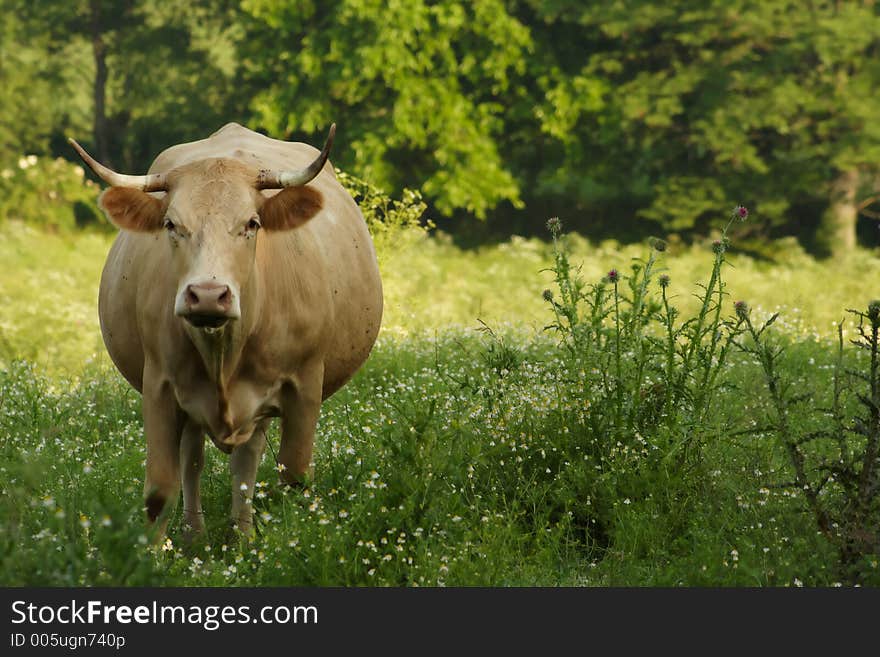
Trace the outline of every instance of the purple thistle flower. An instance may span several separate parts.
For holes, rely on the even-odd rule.
[[[617,270],[613,268],[608,273],[606,277],[609,282],[616,284],[619,280],[620,276]]]
[[[749,213],[748,209],[744,206],[738,204],[733,211],[733,217],[741,221],[745,221],[748,217]]]

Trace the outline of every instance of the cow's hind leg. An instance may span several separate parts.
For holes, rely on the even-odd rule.
[[[203,533],[205,527],[200,495],[200,477],[204,467],[204,433],[201,427],[191,421],[187,421],[182,432],[180,450],[180,456],[182,477],[184,521],[187,533],[191,535]]]
[[[278,456],[282,482],[292,485],[300,485],[307,482],[313,475],[312,455],[316,429],[323,397],[323,363],[316,363],[311,367],[302,369],[292,384],[285,385],[283,389],[281,438]]]
[[[247,537],[253,532],[253,507],[252,502],[256,478],[256,473],[266,445],[266,431],[270,420],[263,420],[258,423],[249,440],[237,446],[232,452],[230,458],[230,468],[232,476],[232,497],[231,520],[234,526]]]

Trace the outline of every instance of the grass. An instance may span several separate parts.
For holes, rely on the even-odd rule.
[[[541,291],[552,286],[552,247],[548,242],[514,237],[510,242],[471,251],[458,250],[446,237],[428,238],[414,231],[403,239],[390,239],[380,254],[386,301],[382,335],[401,338],[451,327],[477,328],[479,318],[493,326],[513,325],[539,332],[550,320]],[[16,221],[0,226],[0,257],[6,266],[0,272],[0,302],[5,310],[0,318],[0,364],[23,357],[50,374],[76,374],[88,360],[106,361],[97,321],[97,285],[112,235],[99,232],[49,234]],[[815,261],[794,246],[775,263],[757,261],[735,252],[729,254],[728,289],[737,299],[746,299],[757,312],[781,312],[780,323],[789,335],[801,339],[833,338],[846,308],[863,305],[872,292],[866,281],[880,279],[880,258],[868,251],[857,251],[843,268],[838,261]],[[597,281],[611,268],[625,269],[632,258],[644,255],[644,247],[637,245],[623,247],[611,242],[594,245],[574,234],[567,238],[572,262],[581,266],[584,279]],[[664,264],[671,279],[670,293],[684,312],[693,312],[698,302],[691,296],[706,267],[708,244],[691,248],[671,248]]]
[[[534,341],[516,354],[520,364],[504,375],[483,358],[492,343],[485,337],[451,330],[434,339],[381,342],[363,373],[324,406],[316,452],[316,481],[306,494],[280,489],[269,457],[260,467],[256,502],[258,538],[245,546],[225,529],[229,500],[228,458],[210,449],[203,482],[208,539],[197,546],[184,547],[179,506],[163,547],[149,548],[141,501],[144,452],[138,398],[115,375],[98,370],[76,382],[49,382],[23,364],[5,371],[0,382],[3,400],[0,516],[6,529],[0,542],[0,580],[5,585],[739,585],[831,585],[839,581],[832,545],[815,532],[802,499],[772,484],[783,479],[784,457],[769,442],[726,435],[727,423],[748,427],[749,417],[764,405],[751,383],[756,367],[746,359],[731,364],[729,391],[716,403],[722,410],[706,428],[711,439],[686,477],[654,467],[655,437],[647,434],[640,448],[611,454],[614,467],[597,459],[577,418],[580,402],[558,395],[567,384],[555,341]],[[810,378],[825,371],[827,351],[809,344],[795,357],[816,359]],[[596,486],[594,468],[604,479]],[[269,442],[277,450],[277,432]]]
[[[0,226],[0,259],[5,265],[0,276],[0,303],[4,309],[0,319],[0,362],[8,363],[15,358],[22,358],[34,363],[42,370],[54,373],[78,372],[87,359],[102,358],[103,350],[97,316],[97,284],[110,243],[108,235],[100,233],[48,233],[17,222]]]
[[[575,236],[566,237],[571,263],[585,262],[580,276],[595,283],[613,267],[621,271],[619,321],[596,323],[594,347],[569,350],[569,333],[540,330],[559,320],[541,294],[559,279],[559,258],[550,244],[521,240],[473,252],[459,252],[449,242],[416,237],[380,254],[388,304],[385,326],[372,356],[358,376],[323,407],[316,448],[316,480],[305,493],[279,488],[271,457],[261,464],[256,495],[257,539],[245,545],[227,531],[229,496],[228,458],[210,448],[202,486],[208,530],[206,541],[184,546],[178,505],[165,544],[151,547],[142,509],[143,445],[139,398],[101,358],[93,302],[108,239],[100,234],[77,237],[35,233],[14,225],[3,229],[0,253],[9,265],[0,282],[0,295],[10,311],[2,327],[5,365],[0,370],[0,519],[0,584],[12,585],[791,585],[879,584],[878,554],[865,554],[856,580],[841,570],[836,543],[818,531],[804,496],[786,485],[792,467],[772,421],[778,408],[763,384],[760,362],[746,350],[729,350],[708,411],[696,428],[686,412],[651,412],[653,384],[664,381],[652,349],[661,335],[633,319],[657,312],[649,302],[626,305],[629,261],[646,248],[591,247]],[[831,406],[837,353],[831,336],[845,306],[864,307],[871,293],[863,287],[879,264],[870,253],[858,253],[848,268],[861,272],[857,280],[833,275],[833,267],[796,254],[774,267],[730,253],[720,313],[709,300],[704,327],[733,332],[738,326],[731,299],[748,298],[756,326],[778,306],[787,309],[772,327],[774,341],[787,349],[774,364],[789,389],[809,391],[810,397],[791,406],[791,427],[803,434],[822,421],[807,410]],[[669,297],[681,308],[677,327],[701,310],[699,281],[706,282],[713,255],[708,247],[664,254],[656,269],[670,275]],[[846,350],[845,367],[858,372],[866,367],[867,353]],[[686,375],[680,393],[656,397],[694,405]],[[841,402],[851,416],[860,405],[854,397]],[[711,331],[693,352],[697,364]],[[674,353],[675,374],[685,366]],[[277,427],[269,442],[277,450]],[[656,298],[656,283],[644,284]]]

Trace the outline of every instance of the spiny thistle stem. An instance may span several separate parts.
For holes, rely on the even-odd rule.
[[[818,496],[818,492],[807,477],[805,456],[792,430],[789,422],[787,402],[779,386],[779,377],[776,371],[776,359],[777,355],[769,345],[761,341],[761,335],[772,320],[768,321],[761,330],[756,330],[748,313],[746,309],[740,316],[755,345],[754,349],[748,351],[759,358],[776,416],[776,428],[794,471],[796,487],[803,493],[822,533],[829,538],[833,538],[830,518]]]
[[[713,367],[712,360],[715,356],[722,330],[721,313],[723,301],[725,284],[722,277],[723,252],[715,256],[722,259],[717,265],[717,301],[714,311],[714,316],[711,325],[712,329],[709,348],[703,368],[702,377],[698,387],[698,400],[696,407],[701,419],[711,400],[712,388],[711,384],[714,379],[713,372],[717,372],[717,366]],[[723,361],[723,357],[728,349],[722,346],[722,353],[718,358],[718,367]],[[707,301],[711,294],[707,293]],[[729,347],[729,341],[726,346]]]
[[[615,338],[615,375],[616,401],[615,426],[619,432],[622,418],[623,394],[623,380],[621,364],[621,339],[618,284],[619,276],[616,270],[612,269],[609,273],[608,279],[612,282],[614,291]]]
[[[656,253],[652,250],[642,272],[641,277],[633,287],[634,295],[630,320],[629,335],[635,343],[635,360],[637,367],[632,389],[630,393],[632,400],[636,400],[642,393],[646,365],[649,359],[646,357],[643,330],[642,314],[644,310],[648,287],[651,278],[653,267],[656,261]],[[637,410],[639,405],[634,401],[630,403],[629,422],[630,426],[634,423]]]
[[[880,332],[880,317],[871,317],[872,311],[869,307],[869,318],[871,322],[871,327],[869,337],[869,345],[871,358],[870,371],[870,395],[869,414],[870,420],[866,447],[859,482],[859,496],[865,507],[876,484],[875,479],[878,463],[878,451],[880,451],[880,381],[878,377],[880,345],[878,341],[878,332]]]
[[[674,328],[674,310],[670,307],[667,293],[668,281],[668,276],[665,280],[661,280],[661,287],[662,299],[664,310],[664,320],[666,331],[666,383],[665,388],[664,411],[667,415],[667,422],[671,424],[673,415],[671,406],[675,387],[673,379],[674,378],[676,345],[676,336]]]
[[[682,375],[691,372],[691,365],[693,357],[701,341],[705,320],[708,313],[709,307],[723,258],[722,253],[716,253],[713,269],[711,273],[709,282],[705,289],[700,310],[698,314],[693,328],[691,331],[691,338],[683,360]]]

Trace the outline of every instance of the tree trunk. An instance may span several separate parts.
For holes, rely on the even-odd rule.
[[[835,256],[846,255],[856,248],[856,227],[858,212],[856,198],[859,176],[857,170],[848,170],[840,173],[831,185],[829,206],[823,215],[819,230],[819,243],[827,255]]]
[[[90,4],[91,16],[91,32],[93,55],[95,63],[95,75],[93,87],[94,118],[93,127],[93,134],[97,159],[110,167],[111,162],[109,145],[108,124],[106,113],[106,89],[108,74],[106,59],[106,46],[103,36],[101,17],[101,0],[91,0]]]

